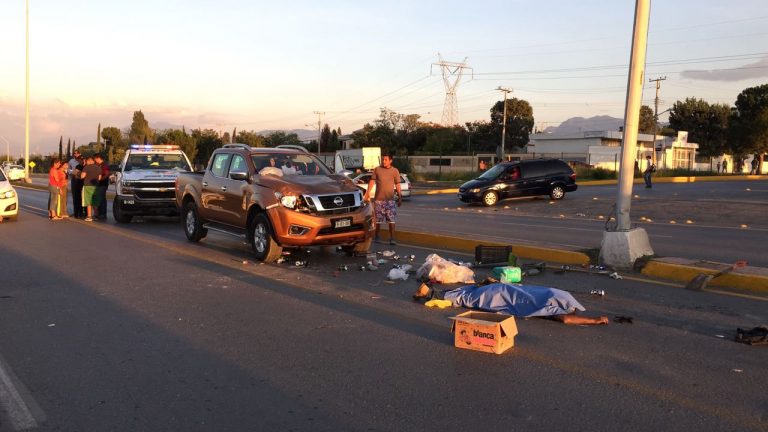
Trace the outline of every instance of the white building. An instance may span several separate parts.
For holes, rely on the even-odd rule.
[[[582,162],[594,166],[613,170],[617,170],[620,166],[623,133],[618,131],[588,131],[578,133],[561,135],[541,133],[531,135],[529,143],[526,148],[528,154],[544,157],[555,157],[568,161]],[[687,132],[679,132],[677,138],[673,139],[659,136],[656,141],[657,153],[657,165],[661,168],[692,168],[695,160],[695,151],[699,145],[687,142]],[[646,155],[652,155],[654,142],[654,135],[648,134],[638,134],[636,159],[644,162]]]

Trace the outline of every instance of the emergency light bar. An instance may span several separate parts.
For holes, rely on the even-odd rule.
[[[132,144],[130,147],[135,150],[146,150],[150,151],[155,150],[178,150],[181,148],[177,145],[152,145],[148,144],[144,145],[140,144]]]

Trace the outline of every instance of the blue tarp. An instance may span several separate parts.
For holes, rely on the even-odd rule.
[[[454,306],[463,307],[491,312],[500,312],[519,317],[530,317],[559,315],[572,313],[576,310],[585,311],[584,307],[568,292],[553,288],[530,285],[495,283],[483,286],[469,285],[445,293],[444,298],[451,301]]]

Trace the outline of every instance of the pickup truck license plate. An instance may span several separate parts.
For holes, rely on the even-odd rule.
[[[350,227],[352,223],[352,219],[350,218],[343,218],[341,219],[336,219],[332,220],[334,230],[335,229],[343,228],[347,227]]]

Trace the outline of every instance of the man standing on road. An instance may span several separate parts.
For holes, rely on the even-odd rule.
[[[645,182],[646,188],[652,188],[651,176],[656,170],[656,165],[652,162],[650,154],[646,158],[646,168],[643,175]]]
[[[96,193],[98,198],[97,199],[99,203],[96,218],[100,220],[107,220],[107,200],[106,195],[109,184],[109,168],[100,152],[93,156],[96,163],[101,169],[101,177],[97,185]]]
[[[86,217],[85,221],[91,222],[98,209],[98,197],[96,193],[96,189],[101,176],[101,167],[95,163],[93,157],[87,157],[85,165],[81,174],[84,183],[82,195],[82,204],[86,211]]]
[[[82,193],[83,182],[80,175],[80,170],[82,166],[81,154],[78,150],[74,150],[72,158],[68,162],[68,173],[70,177],[70,189],[72,194],[73,208],[73,216],[76,218],[83,218]]]
[[[374,241],[380,244],[380,224],[387,222],[389,229],[389,242],[392,246],[396,244],[395,237],[396,208],[400,206],[402,202],[402,196],[400,182],[400,174],[398,169],[392,166],[392,157],[388,154],[382,155],[382,165],[374,169],[363,200],[369,200],[372,191],[375,186],[375,192],[373,200],[376,228]],[[397,201],[395,201],[395,190],[397,193]]]

